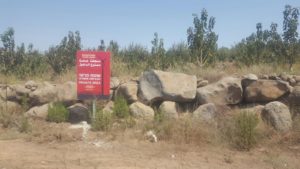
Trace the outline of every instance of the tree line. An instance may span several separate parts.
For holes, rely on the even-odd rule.
[[[299,8],[286,5],[283,12],[283,22],[282,35],[278,31],[278,23],[272,23],[268,29],[264,29],[261,23],[256,23],[256,31],[242,40],[231,48],[217,48],[218,35],[213,31],[216,23],[216,18],[208,15],[207,11],[203,9],[200,14],[193,14],[193,26],[187,29],[187,43],[183,42],[175,44],[168,49],[165,49],[163,39],[159,37],[158,33],[154,33],[151,50],[149,52],[146,47],[138,44],[131,44],[124,48],[120,49],[119,44],[115,41],[111,41],[106,45],[103,39],[101,40],[99,46],[95,48],[85,49],[83,50],[108,51],[112,52],[113,60],[117,60],[126,64],[130,68],[138,67],[141,63],[145,63],[145,69],[154,68],[163,70],[190,62],[202,66],[212,65],[217,62],[222,61],[236,62],[236,63],[247,66],[255,64],[280,64],[287,65],[291,69],[300,56],[300,40],[298,36],[299,14]],[[78,30],[74,32],[70,31],[61,41],[58,45],[49,47],[47,51],[43,53],[35,49],[31,43],[27,46],[23,43],[18,46],[15,45],[14,34],[14,28],[9,28],[0,35],[2,46],[0,49],[0,72],[6,74],[14,74],[20,77],[37,75],[51,70],[55,74],[59,74],[75,66],[76,52],[82,48],[80,33]]]

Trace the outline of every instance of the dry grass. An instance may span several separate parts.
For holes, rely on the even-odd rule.
[[[59,142],[70,142],[77,141],[82,139],[82,129],[69,129],[70,124],[66,123],[50,123],[40,120],[33,120],[31,121],[32,127],[32,132],[27,135],[26,140],[40,143]]]
[[[251,73],[259,75],[268,74],[266,75],[276,74],[278,75],[284,72],[291,74],[299,74],[300,70],[300,64],[295,64],[291,72],[286,65],[273,65],[267,64],[253,65],[248,67],[239,65],[235,63],[227,62],[220,62],[210,66],[200,67],[193,63],[186,63],[182,65],[179,64],[169,68],[164,71],[179,72],[184,73],[192,75],[196,75],[198,78],[202,78],[207,80],[211,83],[216,81],[225,76],[240,76]],[[60,75],[55,75],[51,70],[46,73],[34,76],[35,77],[29,76],[20,78],[14,75],[5,76],[2,74],[0,74],[0,84],[10,83],[8,84],[24,82],[28,80],[43,81],[52,81],[55,83],[60,83],[68,81],[75,81],[76,77],[76,68],[74,67],[67,70]],[[143,71],[149,69],[146,62],[140,62],[139,64],[132,66],[127,64],[123,62],[118,58],[114,58],[111,63],[111,75],[118,77],[122,80],[127,80],[141,75]]]

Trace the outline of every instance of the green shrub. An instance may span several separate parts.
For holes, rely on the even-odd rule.
[[[155,114],[154,119],[155,122],[160,123],[164,121],[165,120],[165,116],[163,112],[159,110],[155,110]]]
[[[112,125],[113,121],[113,119],[112,114],[108,112],[98,111],[97,113],[96,111],[95,119],[93,119],[92,124],[92,129],[95,131],[106,131],[110,129]]]
[[[256,127],[258,124],[259,120],[256,114],[255,113],[247,112],[240,112],[235,119],[235,124],[234,137],[233,137],[237,147],[240,149],[245,150],[250,150],[256,143],[257,132],[256,131]]]
[[[54,122],[58,123],[67,121],[68,117],[69,117],[69,113],[65,106],[63,104],[59,102],[56,102],[51,105],[49,105],[47,119],[47,121]]]
[[[116,117],[121,118],[128,118],[130,114],[129,113],[129,105],[128,107],[127,102],[123,96],[117,96],[115,99],[113,110],[113,113]]]
[[[18,127],[19,132],[23,133],[27,133],[31,131],[31,126],[29,122],[28,118],[23,115],[22,115],[20,119],[19,118],[20,124]]]

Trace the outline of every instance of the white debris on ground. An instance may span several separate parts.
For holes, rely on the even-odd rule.
[[[92,142],[89,142],[90,144],[96,146],[98,148],[111,148],[112,147],[111,143],[100,140],[96,140]]]
[[[78,124],[71,125],[69,128],[72,129],[78,129],[82,128],[82,139],[85,141],[87,138],[88,131],[91,129],[91,125],[90,125],[85,121],[83,121]]]
[[[155,142],[156,144],[157,140],[158,142],[157,137],[154,133],[155,132],[151,130],[149,131],[145,134],[147,140],[149,140],[151,142]]]

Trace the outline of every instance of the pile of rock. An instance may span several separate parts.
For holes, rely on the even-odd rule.
[[[138,80],[132,80],[122,83],[117,77],[112,77],[110,85],[111,91],[111,102],[105,107],[105,111],[111,111],[113,106],[113,101],[116,96],[123,96],[128,103],[131,114],[136,118],[151,120],[155,114],[154,108],[165,115],[163,116],[170,119],[176,119],[184,112],[191,113],[193,118],[197,118],[206,121],[211,121],[221,112],[228,110],[233,106],[246,107],[250,104],[261,104],[261,115],[262,119],[279,131],[287,131],[291,126],[292,122],[289,107],[300,107],[300,103],[299,99],[300,95],[300,76],[291,75],[269,76],[260,76],[260,78],[253,74],[249,74],[242,77],[224,77],[217,82],[211,83],[204,79],[198,78],[194,75],[189,75],[181,73],[175,73],[156,70],[151,70],[143,73]],[[22,85],[0,85],[0,107],[4,107],[5,99],[7,101],[10,112],[20,109],[25,97],[29,109],[25,114],[45,119],[49,105],[53,102],[58,101],[63,102],[68,108],[71,113],[70,122],[88,121],[88,109],[77,99],[75,82],[67,82],[63,84],[51,84],[47,82],[39,83],[33,81],[29,81]]]

